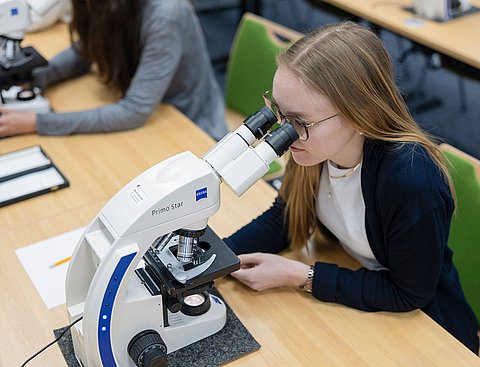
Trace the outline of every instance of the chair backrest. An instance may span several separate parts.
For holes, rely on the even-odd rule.
[[[472,307],[478,319],[480,320],[480,161],[453,147],[447,144],[443,144],[439,146],[450,163],[449,169],[454,185],[457,198],[457,209],[452,219],[448,244],[454,252],[454,262],[458,270],[463,290],[469,303]]]
[[[250,13],[244,13],[236,33],[229,56],[226,78],[226,106],[244,115],[249,115],[259,109],[263,104],[262,94],[272,86],[273,77],[276,70],[276,56],[290,44],[302,36],[302,34]]]

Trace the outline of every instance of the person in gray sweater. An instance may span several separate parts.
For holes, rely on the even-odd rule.
[[[122,97],[117,102],[91,110],[63,113],[52,112],[43,114],[0,109],[0,137],[36,132],[43,135],[65,135],[77,133],[109,132],[136,128],[142,126],[159,103],[163,101],[172,104],[215,139],[219,140],[228,132],[225,122],[223,95],[214,75],[199,21],[190,2],[186,0],[113,0],[95,1],[73,0],[73,20],[71,26],[71,33],[78,36],[78,41],[73,42],[71,47],[63,51],[53,58],[47,66],[34,70],[34,84],[43,89],[50,85],[88,73],[92,64],[96,65],[100,77],[112,91]]]

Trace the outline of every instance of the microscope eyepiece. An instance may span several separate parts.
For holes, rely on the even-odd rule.
[[[298,133],[296,131],[293,126],[287,123],[282,125],[274,131],[268,134],[264,140],[270,145],[278,156],[282,156],[288,149],[299,137]]]
[[[275,115],[268,107],[264,106],[258,111],[247,117],[243,123],[254,135],[256,139],[261,139],[273,125],[277,121],[277,117]]]

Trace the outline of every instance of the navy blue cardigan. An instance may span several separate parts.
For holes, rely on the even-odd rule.
[[[365,203],[365,224],[368,241],[377,260],[388,270],[372,271],[365,268],[354,270],[342,268],[335,264],[316,262],[313,283],[313,295],[323,301],[334,302],[365,311],[388,311],[401,312],[421,309],[474,352],[478,353],[479,343],[477,333],[478,323],[462,292],[457,272],[452,262],[452,252],[447,246],[450,222],[454,207],[451,193],[439,170],[422,146],[410,143],[398,144],[366,140],[364,146],[364,154],[361,176],[362,191]],[[287,248],[289,244],[287,229],[288,225],[284,217],[284,201],[278,196],[270,209],[225,240],[228,246],[237,254],[255,252],[277,253]]]

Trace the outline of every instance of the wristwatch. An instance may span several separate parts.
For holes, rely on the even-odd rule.
[[[311,293],[312,291],[312,286],[314,274],[314,265],[311,265],[308,272],[308,276],[306,284],[302,286],[301,287],[302,290]]]

